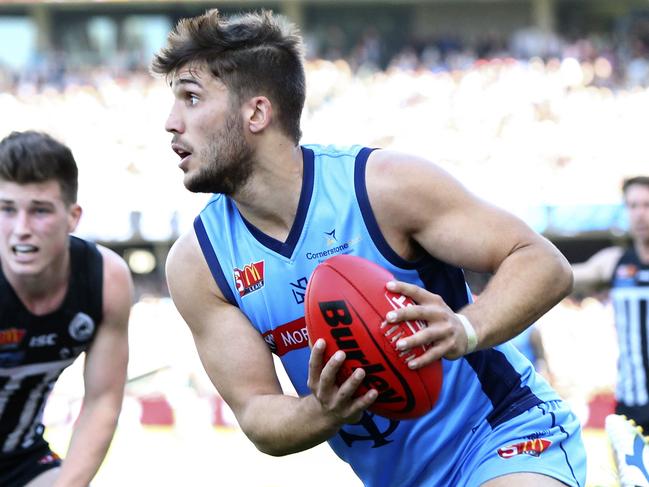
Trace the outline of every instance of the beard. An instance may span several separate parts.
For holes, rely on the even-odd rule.
[[[233,111],[226,120],[224,126],[211,137],[206,147],[198,153],[199,159],[208,162],[196,174],[185,181],[185,186],[189,191],[199,193],[220,193],[230,196],[234,195],[249,179],[252,174],[253,166],[253,151],[245,139],[243,132],[240,113]]]

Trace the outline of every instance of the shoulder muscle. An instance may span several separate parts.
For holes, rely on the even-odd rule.
[[[179,238],[172,247],[167,258],[166,267],[166,278],[172,300],[185,320],[195,332],[195,326],[204,321],[202,314],[208,309],[212,310],[213,306],[228,305],[214,280],[200,248],[198,241],[194,233],[190,231]]]
[[[375,151],[368,162],[366,182],[372,208],[382,231],[390,244],[397,247],[395,251],[408,258],[407,248],[423,247],[430,255],[457,266],[483,272],[494,272],[508,253],[519,247],[539,241],[539,237],[517,217],[478,198],[465,188],[456,178],[439,166],[424,159],[389,151]],[[477,247],[482,252],[474,252]]]
[[[103,282],[103,301],[105,321],[115,321],[122,322],[126,321],[131,307],[133,303],[133,284],[129,268],[125,261],[117,254],[113,251],[105,247],[98,245],[98,248],[102,256],[104,273]]]

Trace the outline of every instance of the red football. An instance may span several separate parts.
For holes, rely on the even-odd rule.
[[[366,377],[355,395],[361,395],[373,388],[379,392],[378,397],[369,410],[379,415],[394,419],[408,419],[423,415],[433,407],[438,397],[442,383],[442,365],[440,360],[418,370],[408,369],[407,360],[410,355],[420,356],[427,348],[421,347],[406,354],[397,350],[395,344],[399,338],[411,335],[427,325],[418,321],[390,324],[382,330],[380,326],[389,311],[414,304],[411,298],[388,291],[385,286],[387,281],[394,279],[392,274],[378,265],[364,258],[348,255],[339,255],[330,258],[318,265],[311,276],[306,290],[305,307],[306,324],[311,344],[321,337],[326,341],[325,362],[339,349],[346,353],[346,358],[337,377],[338,386],[348,378],[355,369],[361,367],[366,371]]]

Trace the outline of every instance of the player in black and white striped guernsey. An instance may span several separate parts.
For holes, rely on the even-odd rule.
[[[616,392],[616,413],[632,419],[643,428],[645,434],[649,434],[649,233],[649,176],[641,176],[627,179],[623,185],[624,202],[628,213],[632,243],[627,247],[609,247],[598,252],[587,261],[573,266],[575,281],[575,289],[579,291],[588,291],[603,285],[610,286],[619,346],[618,370]]]
[[[122,402],[128,356],[127,324],[132,300],[132,283],[128,268],[122,259],[112,251],[70,235],[76,229],[82,211],[77,202],[77,166],[69,148],[45,134],[29,131],[12,133],[0,142],[0,484],[4,487],[87,486],[99,468],[112,438]],[[87,352],[84,369],[85,392],[81,411],[64,462],[51,450],[43,437],[42,415],[49,394],[61,372],[83,352]]]

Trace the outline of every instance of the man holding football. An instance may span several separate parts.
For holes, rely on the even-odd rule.
[[[571,267],[555,247],[515,217],[476,198],[441,168],[416,156],[361,147],[300,146],[300,119],[305,97],[302,39],[290,24],[268,12],[225,18],[213,9],[202,16],[181,20],[152,64],[153,72],[166,76],[175,98],[165,127],[172,135],[172,149],[178,154],[187,190],[214,193],[191,230],[175,243],[167,261],[167,277],[172,298],[193,334],[199,355],[210,378],[234,412],[243,431],[260,451],[273,455],[289,455],[326,441],[368,486],[584,486],[586,465],[579,420],[514,347],[507,343],[572,290]],[[346,356],[341,350],[324,362],[324,342],[288,341],[283,338],[304,328],[304,293],[309,277],[319,262],[342,252],[372,260],[396,276],[387,289],[408,296],[418,304],[386,314],[387,324],[420,319],[426,328],[396,343],[403,352],[427,344],[427,352],[408,363],[415,370],[441,359],[445,378],[437,401],[431,412],[412,420],[397,421],[366,411],[378,397],[376,389],[354,398],[367,373],[358,367],[344,383],[336,385],[335,377]],[[472,304],[462,268],[495,274],[477,302]],[[284,395],[274,370],[272,352],[280,357],[300,397]]]

